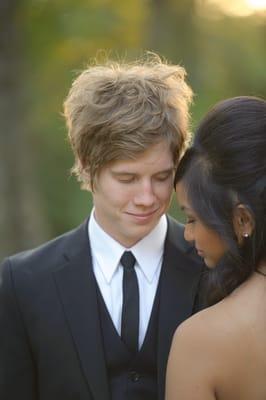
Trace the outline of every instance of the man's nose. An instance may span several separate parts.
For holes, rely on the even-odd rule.
[[[137,190],[137,192],[135,196],[135,204],[139,205],[148,206],[152,205],[154,203],[155,197],[154,191],[152,183],[153,182],[147,181],[143,182],[142,182]]]

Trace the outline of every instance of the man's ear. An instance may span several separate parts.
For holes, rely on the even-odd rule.
[[[91,192],[92,194],[93,192],[93,186],[90,175],[88,173],[88,179],[86,185],[87,190]]]
[[[85,181],[84,189],[93,193],[93,183],[91,177],[91,175],[88,169],[84,167],[83,166],[81,170],[82,172],[82,176],[84,183]]]
[[[233,217],[233,224],[235,233],[237,237],[238,243],[240,245],[242,245],[244,240],[252,235],[255,225],[254,219],[251,212],[248,208],[248,207],[242,204],[238,204],[235,208],[234,210]]]

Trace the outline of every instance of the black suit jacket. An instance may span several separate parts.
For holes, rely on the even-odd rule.
[[[8,400],[109,400],[107,373],[105,363],[95,287],[86,221],[78,228],[32,251],[28,251],[9,258],[3,262],[0,269],[0,399]],[[194,312],[202,266],[192,249],[183,239],[183,227],[169,217],[162,270],[159,313],[158,340],[158,387],[159,399],[163,400],[166,364],[173,334],[177,326]]]

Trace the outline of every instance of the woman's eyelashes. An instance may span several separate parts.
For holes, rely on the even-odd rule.
[[[191,217],[187,216],[186,220],[186,224],[191,224],[195,222],[196,221],[195,217]]]

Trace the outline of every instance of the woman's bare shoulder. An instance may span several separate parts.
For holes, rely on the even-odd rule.
[[[183,322],[177,329],[175,336],[178,340],[190,340],[197,336],[197,341],[202,341],[223,340],[229,340],[225,334],[230,333],[230,341],[232,342],[233,337],[239,338],[244,328],[248,328],[254,321],[259,319],[263,322],[263,315],[265,315],[265,282],[261,283],[255,274],[250,279],[240,286],[228,296],[218,303],[199,312]]]
[[[229,354],[234,345],[234,341],[239,340],[239,333],[241,329],[234,316],[230,307],[230,303],[226,301],[221,301],[215,305],[201,311],[191,317],[182,323],[177,329],[174,335],[172,346],[172,351],[180,353],[184,351],[184,354],[191,354],[195,361],[195,355],[202,359],[205,358],[209,360],[213,359],[216,364],[219,360],[218,355],[219,351],[222,358],[227,350]]]
[[[174,336],[168,362],[166,383],[167,383],[166,399],[170,400],[178,398],[187,398],[201,400],[211,400],[215,399],[216,388],[220,372],[221,374],[220,359],[224,356],[217,344],[220,340],[219,337],[221,334],[219,327],[220,323],[219,318],[215,316],[219,313],[219,306],[216,312],[217,307],[213,306],[196,314],[181,324],[177,329]]]
[[[260,330],[259,328],[264,320],[262,316],[264,308],[257,310],[261,306],[263,292],[258,298],[258,288],[254,287],[254,296],[248,283],[222,301],[194,315],[182,323],[175,332],[169,357],[167,372],[167,400],[186,398],[198,400],[212,400],[216,398],[216,394],[226,389],[230,394],[229,398],[241,398],[238,388],[234,396],[231,391],[232,387],[231,383],[236,381],[243,382],[247,381],[246,376],[251,380],[249,366],[245,361],[251,358],[258,366],[253,376],[257,377],[265,364],[265,357],[260,354],[265,354],[265,346],[257,344],[264,343],[265,331],[265,323]]]
[[[226,310],[227,307],[226,302],[222,301],[195,314],[185,321],[177,328],[175,336],[183,337],[184,336],[193,338],[193,336],[201,337],[201,335],[203,340],[207,336],[215,334],[215,332],[219,333],[223,328],[226,329],[226,325],[228,317],[228,314]]]

